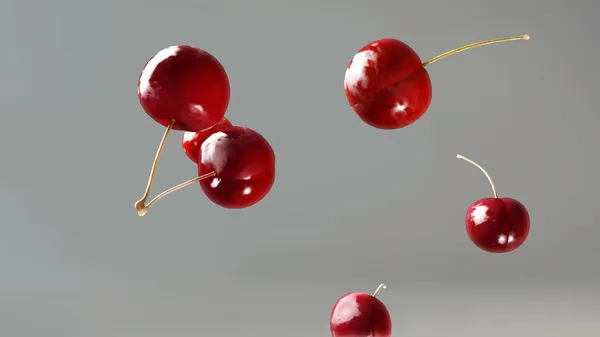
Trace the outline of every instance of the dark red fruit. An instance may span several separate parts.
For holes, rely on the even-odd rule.
[[[184,152],[190,160],[197,164],[198,160],[199,153],[201,145],[207,138],[215,132],[228,128],[232,126],[231,122],[225,117],[224,117],[213,126],[209,128],[202,131],[197,132],[193,132],[187,131],[183,133],[182,138],[182,147]]]
[[[245,127],[233,126],[216,132],[209,136],[201,145],[198,163],[198,175],[201,176],[215,171],[215,176],[199,182],[202,189],[209,199],[222,207],[235,209],[248,207],[255,204],[264,198],[271,189],[275,179],[275,155],[273,149],[265,138],[257,132]]]
[[[524,205],[515,199],[503,197],[504,198],[486,198],[479,200],[471,205],[466,214],[466,229],[469,237],[476,246],[485,251],[493,253],[504,253],[512,251],[521,246],[525,241],[528,235],[530,227],[530,220],[528,212]]]
[[[330,318],[330,326],[332,337],[391,337],[391,319],[388,311],[385,305],[378,299],[374,296],[366,293],[353,292],[345,295],[336,302],[332,310]]]
[[[494,196],[493,198],[484,198],[479,200],[472,204],[467,211],[465,221],[467,234],[473,243],[482,250],[492,253],[506,253],[514,250],[520,247],[525,241],[528,236],[530,228],[530,220],[528,212],[524,205],[514,199],[505,197],[499,198],[494,184],[489,175],[482,166],[470,159],[459,154],[457,158],[465,160],[480,169],[484,174],[490,183]]]
[[[375,41],[362,48],[353,58],[348,65],[345,76],[345,92],[350,105],[359,117],[369,125],[382,129],[397,129],[411,124],[422,116],[429,107],[432,97],[431,81],[427,70],[423,68],[421,60],[415,51],[406,44],[398,40],[388,38]]]
[[[143,108],[148,115],[163,126],[168,126],[171,120],[175,120],[173,130],[200,131],[211,127],[223,117],[229,104],[230,94],[230,86],[228,77],[221,63],[212,55],[201,49],[185,45],[179,45],[166,48],[160,51],[149,60],[142,71],[138,83],[138,97]]]

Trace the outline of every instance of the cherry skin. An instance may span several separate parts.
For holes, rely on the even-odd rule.
[[[170,122],[174,120],[173,130],[196,131],[201,131],[211,127],[223,117],[229,104],[230,94],[230,85],[228,76],[220,62],[212,55],[201,49],[185,45],[167,47],[153,56],[146,64],[140,75],[138,83],[138,98],[145,112],[154,120],[164,126],[169,126]]]
[[[213,126],[207,129],[197,132],[193,132],[187,131],[183,133],[182,138],[182,147],[184,152],[190,160],[197,164],[201,145],[209,136],[218,131],[228,128],[232,126],[231,122],[225,117],[224,117]]]
[[[201,145],[198,163],[198,175],[202,176],[214,172],[214,176],[200,181],[199,183],[203,191],[210,200],[224,208],[237,209],[252,206],[264,198],[271,189],[275,179],[275,155],[271,146],[265,138],[257,132],[248,128],[237,126],[233,126],[216,132],[209,136]]]
[[[404,127],[413,123],[423,115],[430,105],[432,97],[432,90],[430,78],[427,71],[422,65],[422,61],[415,51],[406,44],[398,40],[388,38],[375,41],[363,47],[353,58],[348,65],[345,75],[344,85],[347,98],[350,105],[357,115],[365,122],[374,127],[382,129],[395,129]]]
[[[353,292],[342,296],[335,304],[332,310],[330,318],[330,326],[332,337],[391,337],[391,317],[385,305],[373,295],[357,292]]]
[[[490,44],[518,40],[529,40],[529,35],[523,35],[483,41],[461,47],[442,54],[427,61],[423,62],[415,51],[404,42],[391,38],[387,38],[374,41],[361,48],[354,56],[347,66],[344,81],[344,87],[347,99],[351,107],[361,120],[374,127],[381,129],[396,129],[408,126],[418,120],[429,108],[432,98],[432,89],[430,77],[425,67],[434,62],[463,51]]]
[[[528,235],[530,227],[530,220],[528,212],[524,205],[512,198],[503,197],[501,198],[484,198],[472,204],[467,211],[466,216],[466,229],[469,237],[476,246],[485,251],[493,253],[504,253],[512,251],[521,246],[525,241]]]
[[[505,253],[510,252],[518,248],[524,243],[528,236],[530,228],[530,220],[528,211],[523,204],[514,199],[506,197],[498,197],[495,186],[490,176],[483,167],[472,160],[459,154],[457,158],[462,159],[479,168],[486,177],[491,186],[494,196],[493,198],[483,198],[473,203],[467,210],[465,222],[467,234],[473,243],[479,248],[487,252],[494,253]]]

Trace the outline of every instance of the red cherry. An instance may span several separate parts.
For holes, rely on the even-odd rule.
[[[149,60],[142,71],[138,83],[138,97],[143,108],[148,115],[163,126],[168,126],[171,121],[175,119],[173,130],[200,131],[211,127],[223,117],[229,104],[230,94],[230,86],[228,76],[220,62],[212,55],[201,49],[185,45],[179,45],[166,48],[160,51]]]
[[[332,337],[391,337],[391,319],[388,311],[385,305],[376,296],[380,289],[386,289],[385,285],[381,284],[377,289],[373,295],[363,293],[355,292],[344,295],[336,302],[332,310],[330,318],[330,326]]]
[[[183,133],[182,140],[182,146],[183,150],[187,157],[195,163],[197,163],[201,144],[211,135],[216,132],[230,127],[232,126],[231,122],[225,117],[224,117],[213,126],[207,129],[197,132],[193,132],[187,131]]]
[[[373,127],[384,129],[394,129],[406,126],[420,118],[430,105],[432,92],[430,78],[419,57],[416,52],[403,42],[393,39],[383,39],[372,42],[361,49],[353,58],[349,64],[345,76],[345,87],[346,95],[351,107],[362,120]]]
[[[432,97],[432,91],[430,77],[425,67],[430,64],[454,54],[481,46],[501,42],[530,39],[528,35],[502,38],[483,41],[452,50],[427,61],[423,63],[415,51],[405,43],[398,40],[389,38],[377,40],[361,48],[349,63],[345,74],[344,85],[347,98],[350,105],[357,115],[365,122],[374,127],[382,129],[395,129],[407,126],[415,122],[426,112],[430,105]]]
[[[251,206],[263,199],[271,189],[275,179],[275,155],[273,149],[265,138],[257,132],[245,127],[231,126],[219,130],[208,136],[200,146],[197,177],[175,186],[161,193],[146,204],[147,195],[135,204],[139,215],[144,216],[152,205],[166,196],[182,188],[199,182],[203,191],[210,200],[219,205],[226,208],[243,208]],[[158,159],[155,159],[149,185],[151,184]],[[160,147],[156,157],[160,157]]]
[[[506,253],[514,250],[521,246],[525,241],[528,235],[530,227],[530,220],[528,212],[524,205],[515,199],[504,197],[499,199],[494,185],[489,175],[480,165],[469,159],[461,155],[457,155],[457,158],[462,159],[472,164],[480,169],[486,176],[492,188],[494,194],[494,198],[484,198],[477,201],[470,206],[466,214],[466,227],[467,233],[472,242],[478,247],[483,250],[492,253]]]
[[[265,197],[272,187],[275,177],[275,155],[273,149],[265,138],[257,132],[245,127],[234,126],[214,133],[203,142],[199,153],[198,168],[198,175],[201,176],[215,171],[214,177],[200,181],[200,186],[208,198],[215,203],[226,208],[244,208],[255,204]]]

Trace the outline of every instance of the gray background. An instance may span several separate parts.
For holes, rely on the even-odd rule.
[[[597,219],[600,162],[598,158],[599,26],[600,1],[556,0],[254,1],[158,0],[54,1],[3,0],[0,9],[1,56],[0,99],[0,174],[0,337],[146,337],[329,336],[328,317],[335,299],[349,291],[371,292],[382,281],[389,285],[379,296],[390,308],[397,337],[543,336],[597,337],[600,326],[600,256]],[[143,192],[154,153],[164,129],[144,114],[136,98],[136,81],[143,65],[158,49],[175,44],[192,44],[208,50],[224,64],[233,85],[229,116],[234,122],[260,131],[272,144],[278,156],[278,180],[269,196],[253,208],[231,212],[210,203],[197,187],[189,187],[158,203],[144,218],[138,217],[132,205]],[[366,126],[348,107],[342,87],[346,64],[358,49],[372,40],[389,36],[406,41],[424,60],[453,48],[484,39],[529,33],[532,40],[482,47],[429,66],[434,92],[433,104],[421,120],[404,130],[382,131]],[[455,157],[457,151],[476,160],[489,170],[501,195],[520,199],[530,211],[533,226],[527,244],[509,255],[490,255],[475,248],[465,234],[463,218],[469,203],[492,194],[483,174]],[[180,133],[174,133],[167,145],[152,195],[194,176],[197,170],[180,149]]]

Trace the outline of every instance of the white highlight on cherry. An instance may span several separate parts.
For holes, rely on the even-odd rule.
[[[219,143],[221,143],[223,138],[227,136],[227,134],[219,131],[214,133],[210,136],[202,143],[201,148],[201,155],[200,162],[205,165],[208,163],[210,163],[216,172],[220,172],[225,166],[227,162],[228,158],[224,155],[225,151],[218,151]]]
[[[190,110],[195,112],[200,115],[196,118],[200,118],[200,116],[205,117],[209,116],[208,115],[206,112],[206,111],[202,105],[198,104],[193,104],[191,105],[190,106]]]
[[[336,306],[334,316],[334,324],[343,324],[349,322],[353,319],[360,316],[361,314],[359,309],[359,305],[355,296],[346,296],[340,300]]]
[[[392,113],[395,115],[399,114],[404,115],[407,113],[406,109],[408,108],[408,104],[399,102],[396,102],[396,104],[393,108]]]
[[[150,81],[154,71],[159,64],[165,60],[177,54],[179,50],[179,46],[172,46],[164,49],[160,51],[148,61],[141,74],[139,79],[138,94],[143,97],[153,97],[155,93],[154,89],[151,85]]]
[[[514,242],[514,236],[512,233],[508,235],[509,236],[503,234],[499,235],[498,238],[497,242],[500,244],[505,244]]]
[[[346,89],[355,92],[359,89],[366,89],[369,84],[369,80],[366,71],[368,67],[377,67],[377,60],[378,56],[376,52],[371,50],[366,50],[358,53],[354,56],[351,63],[346,71],[344,80]]]
[[[196,133],[195,132],[185,131],[183,135],[183,142],[189,142],[193,141],[196,135]]]
[[[489,208],[486,206],[481,204],[477,204],[471,214],[471,219],[475,225],[480,225],[487,221],[489,217],[487,214],[487,212]]]
[[[217,177],[214,177],[210,184],[210,185],[212,188],[216,188],[220,183],[221,181],[222,180]]]

